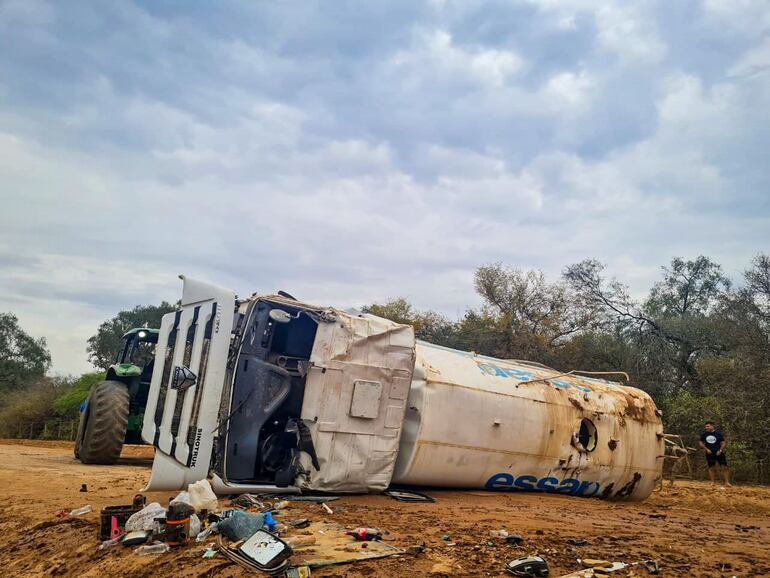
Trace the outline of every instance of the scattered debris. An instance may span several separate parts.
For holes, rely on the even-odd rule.
[[[289,537],[285,540],[293,549],[301,548],[315,544],[316,540],[315,536],[309,535],[311,536],[304,536]]]
[[[128,505],[109,506],[102,509],[100,513],[100,539],[103,540],[114,538],[117,532],[125,531],[125,525],[132,515],[141,510],[145,506],[146,498],[138,493],[134,498],[132,504]]]
[[[450,536],[446,534],[442,536],[442,540],[447,541],[451,540],[450,539]]]
[[[502,530],[491,530],[489,533],[490,536],[494,538],[500,538],[504,539],[508,537],[509,533],[504,529],[500,529]]]
[[[273,519],[272,512],[268,511],[268,512],[264,513],[264,523],[267,527],[268,531],[272,532],[276,530],[277,526],[277,522]]]
[[[218,524],[219,523],[215,522],[210,524],[207,528],[200,532],[196,537],[196,542],[202,542],[206,540],[212,533],[218,532]]]
[[[186,543],[189,538],[191,530],[191,521],[195,511],[194,507],[189,503],[179,500],[172,500],[168,508],[162,532],[163,541],[171,546],[180,546]],[[200,530],[200,524],[198,521],[196,529]]]
[[[210,559],[214,557],[217,553],[218,551],[215,547],[210,547],[203,553],[202,558],[205,559]]]
[[[338,496],[323,496],[301,495],[286,495],[279,498],[290,501],[303,502],[310,502],[319,503],[335,501],[339,500],[341,498]]]
[[[592,559],[578,559],[578,563],[587,568],[603,568],[611,565],[613,563],[606,560]]]
[[[134,550],[135,554],[140,555],[146,555],[161,554],[167,552],[171,549],[169,545],[165,543],[156,541],[151,544],[146,544],[140,546]]]
[[[125,524],[125,528],[127,532],[140,530],[153,531],[156,519],[164,519],[166,515],[166,509],[161,506],[158,502],[153,502],[143,507],[141,510],[131,515],[127,520]]]
[[[546,578],[549,574],[549,570],[547,562],[541,556],[530,556],[516,559],[506,562],[505,570],[515,576],[531,578]]]
[[[150,539],[152,532],[143,530],[139,530],[130,532],[124,535],[122,542],[123,546],[129,547],[130,546],[134,546],[146,543]]]
[[[98,547],[97,549],[99,550],[103,550],[118,544],[122,542],[121,541],[122,536],[118,536],[118,537],[111,539],[106,540],[101,543]]]
[[[254,495],[248,494],[242,494],[231,501],[231,506],[235,508],[244,509],[264,509],[265,505],[262,501],[258,500]]]
[[[285,578],[311,578],[311,572],[310,567],[306,566],[301,566],[299,567],[292,567],[288,569],[285,574]]]
[[[410,491],[390,489],[385,491],[382,493],[398,501],[410,503],[434,503],[437,499],[422,493]]]
[[[91,505],[87,505],[80,508],[74,509],[67,514],[71,517],[74,517],[83,515],[89,513],[93,511],[93,509]]]
[[[277,536],[263,530],[259,530],[241,545],[238,549],[241,554],[254,562],[260,569],[269,570],[273,570],[284,565],[288,565],[287,561],[293,552],[292,548]]]
[[[578,559],[578,563],[587,569],[577,571],[563,576],[560,578],[588,578],[604,576],[629,567],[629,564],[621,562],[611,562],[606,560],[588,559]]]
[[[521,544],[524,540],[522,536],[514,534],[509,534],[505,539],[508,544],[516,546],[517,545]]]
[[[660,573],[660,565],[656,560],[650,559],[642,562],[641,564],[645,567],[649,574],[656,575]]]
[[[80,490],[78,491],[83,492],[88,492],[88,489],[87,484],[82,484]]]
[[[103,510],[100,531],[108,537],[98,546],[101,551],[119,544],[132,547],[137,555],[163,554],[173,547],[184,547],[195,536],[195,542],[202,542],[215,533],[219,534],[217,544],[206,547],[200,555],[207,560],[218,554],[245,568],[263,571],[276,575],[306,578],[310,576],[310,568],[380,558],[405,553],[402,549],[381,542],[383,534],[381,529],[362,527],[348,530],[341,525],[324,522],[313,523],[307,517],[281,523],[279,516],[290,506],[290,500],[258,499],[257,495],[243,494],[232,500],[232,508],[223,510],[209,495],[210,485],[197,482],[170,499],[167,509],[158,502],[147,504],[141,495],[131,505],[107,507]],[[334,513],[324,501],[317,500],[327,513]],[[88,511],[84,508],[72,512],[76,515]],[[290,566],[289,558],[296,554],[296,561]],[[70,516],[70,512],[64,511],[62,516]],[[419,553],[425,549],[421,543]]]
[[[354,530],[345,532],[348,535],[352,536],[359,541],[382,540],[382,534],[381,530],[373,528],[359,527]]]
[[[588,544],[588,541],[584,539],[580,538],[571,538],[567,540],[568,544],[576,546],[583,546]]]
[[[189,484],[188,489],[190,504],[194,507],[196,512],[205,511],[215,512],[219,510],[218,500],[212,489],[208,480],[205,479]]]
[[[233,541],[249,539],[252,535],[265,526],[265,514],[246,512],[238,510],[225,512],[226,517],[222,521],[218,523],[218,530],[220,534]]]
[[[289,521],[289,525],[295,528],[300,529],[308,527],[310,524],[310,520],[306,518],[301,518],[303,519],[300,519]]]

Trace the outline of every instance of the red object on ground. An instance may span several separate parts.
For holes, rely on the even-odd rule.
[[[361,541],[377,540],[381,539],[382,535],[381,531],[377,529],[371,528],[359,527],[352,531],[345,532],[348,534],[356,538],[356,540]]]

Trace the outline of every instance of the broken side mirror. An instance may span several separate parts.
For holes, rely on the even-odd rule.
[[[292,554],[292,548],[276,536],[264,530],[256,530],[258,531],[242,544],[239,549],[241,554],[253,561],[254,565],[264,571],[277,568]]]

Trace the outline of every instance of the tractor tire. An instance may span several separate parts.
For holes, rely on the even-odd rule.
[[[129,394],[125,385],[117,381],[103,381],[94,385],[91,389],[86,407],[81,416],[75,448],[75,454],[78,459],[85,464],[113,464],[118,461],[126,435],[129,412]]]

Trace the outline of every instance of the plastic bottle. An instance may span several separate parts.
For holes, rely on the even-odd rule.
[[[75,509],[70,512],[69,515],[73,517],[83,515],[89,513],[93,511],[93,509],[91,505],[87,505],[80,508]]]
[[[359,541],[379,540],[382,538],[382,534],[380,530],[372,528],[359,527],[354,530],[345,532],[345,533],[354,537]]]
[[[208,536],[217,531],[217,523],[212,523],[214,524],[209,525],[206,529],[197,534],[196,538],[196,542],[203,542]]]
[[[167,544],[162,542],[153,542],[155,543],[142,545],[134,550],[135,554],[140,555],[144,555],[161,554],[169,551],[171,547]]]
[[[122,541],[123,535],[118,536],[118,537],[104,541],[98,546],[98,550],[103,550],[118,544]]]
[[[201,531],[201,521],[195,513],[190,516],[189,529],[189,536],[197,536]]]
[[[277,502],[273,505],[272,510],[279,510],[284,509],[290,505],[290,502],[286,500],[282,500],[282,501]]]

